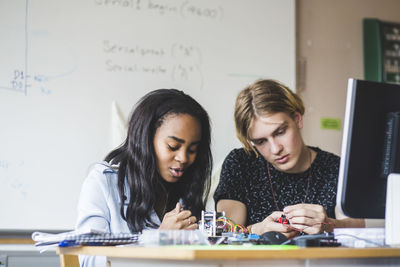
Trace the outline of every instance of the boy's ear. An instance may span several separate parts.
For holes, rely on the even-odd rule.
[[[296,112],[295,115],[295,121],[298,128],[301,129],[303,128],[303,116],[298,112]]]

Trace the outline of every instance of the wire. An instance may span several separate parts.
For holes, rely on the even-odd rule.
[[[345,236],[352,237],[352,238],[360,240],[374,245],[378,247],[390,247],[390,246],[383,244],[383,245],[368,239],[362,238],[355,235],[350,234],[346,234],[342,233],[343,234],[338,234],[334,236],[336,237],[341,236]]]
[[[225,232],[244,233],[248,233],[248,229],[244,226],[239,224],[235,224],[230,218],[224,216],[220,216],[216,221],[216,222],[220,222],[224,223],[221,225],[217,225],[218,229],[222,229]]]
[[[320,238],[322,239],[328,237],[326,234],[318,234],[316,235],[308,235],[298,236],[292,239],[286,241],[281,244],[282,245],[286,245],[294,241],[302,239],[311,239]],[[339,236],[346,236],[363,241],[375,245],[373,246],[382,247],[389,247],[391,246],[381,244],[368,239],[362,238],[354,235],[348,234],[339,234],[335,235],[335,238]]]

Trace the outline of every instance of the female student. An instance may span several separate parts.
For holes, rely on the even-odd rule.
[[[224,162],[221,173],[220,182],[214,196],[218,211],[225,211],[227,217],[231,218],[235,223],[247,225],[249,231],[258,234],[270,231],[278,231],[290,238],[295,236],[302,232],[309,234],[320,233],[324,231],[333,231],[333,227],[364,227],[364,221],[345,218],[336,220],[335,213],[336,195],[339,164],[339,157],[315,147],[305,145],[300,132],[303,126],[303,115],[305,110],[301,99],[286,86],[274,80],[260,80],[242,90],[237,97],[235,107],[235,121],[236,133],[244,148],[240,149],[234,149],[227,157]]]
[[[136,233],[148,228],[171,229],[194,229],[198,227],[196,222],[205,206],[204,200],[209,191],[212,166],[210,127],[209,117],[201,105],[192,98],[180,91],[173,89],[161,89],[150,92],[137,103],[130,118],[129,127],[126,139],[120,147],[110,152],[106,157],[104,162],[94,165],[83,185],[78,206],[78,214],[77,229],[83,229],[88,227],[114,233]],[[81,264],[85,266],[97,266],[105,263],[105,259],[86,257]]]

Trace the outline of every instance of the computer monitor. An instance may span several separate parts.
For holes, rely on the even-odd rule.
[[[396,144],[398,137],[396,112],[400,111],[400,85],[349,79],[348,87],[343,135],[337,200],[337,204],[342,213],[353,218],[385,218],[387,174],[399,172],[399,146]],[[394,120],[388,117],[388,115],[394,116]]]

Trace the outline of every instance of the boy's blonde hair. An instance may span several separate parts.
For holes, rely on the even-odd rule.
[[[305,110],[303,102],[299,96],[293,92],[286,86],[279,82],[271,79],[267,79],[265,80],[259,80],[240,91],[236,99],[234,116],[236,132],[237,137],[244,146],[247,153],[254,151],[258,155],[249,139],[249,127],[256,116],[262,116],[268,114],[272,114],[280,112],[284,112],[294,119],[297,112],[303,115]]]

